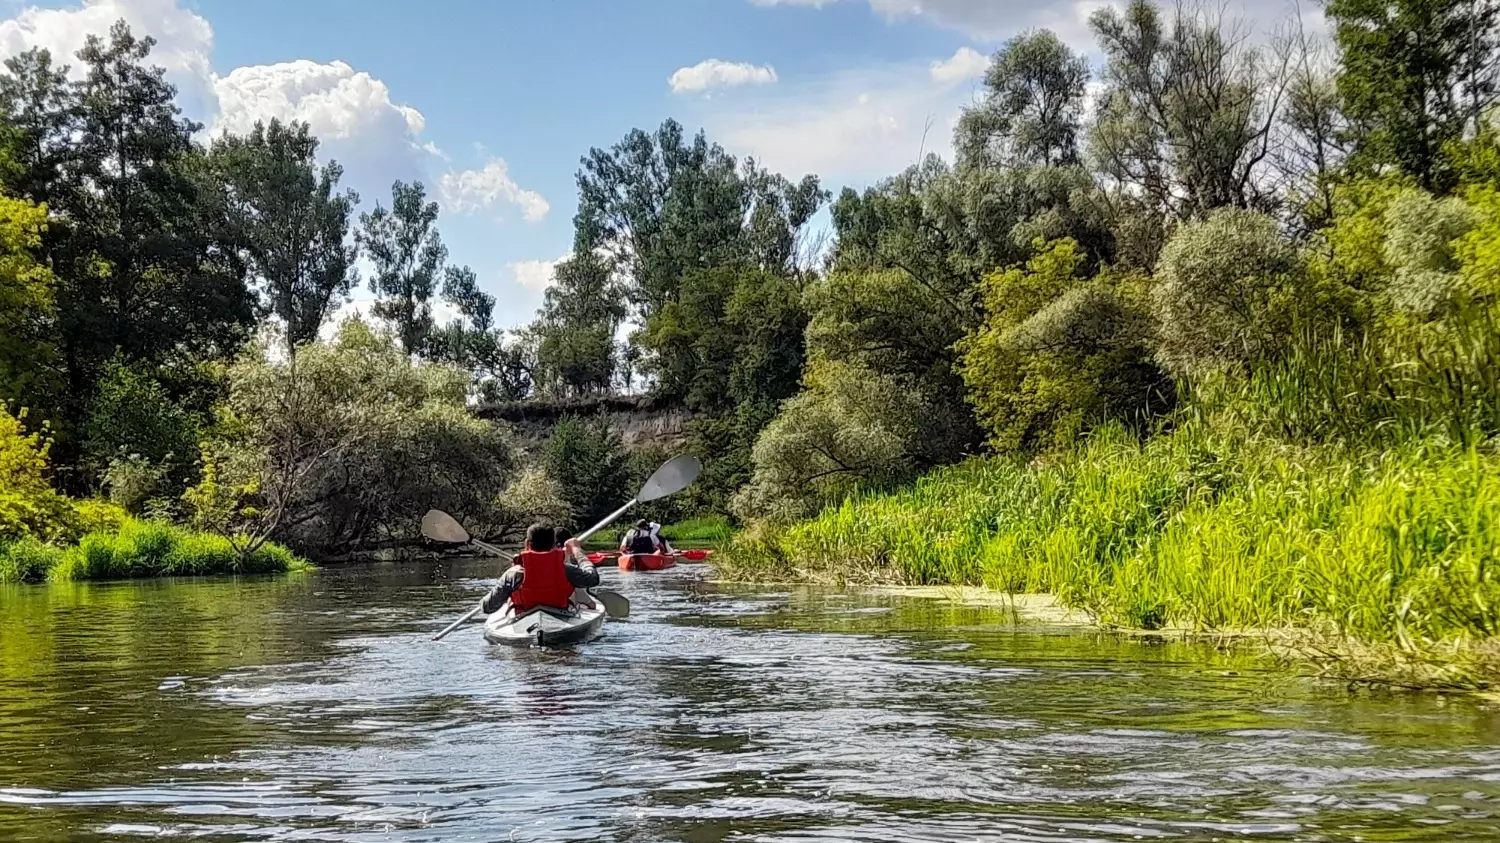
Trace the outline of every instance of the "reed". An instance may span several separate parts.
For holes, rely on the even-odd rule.
[[[1107,429],[1076,450],[1038,466],[1003,458],[979,459],[935,472],[903,492],[852,498],[806,522],[780,527],[761,525],[736,537],[721,556],[720,571],[731,579],[984,585],[1011,592],[1046,592],[1106,623],[1152,629],[1168,626],[1203,630],[1328,628],[1366,645],[1385,644],[1413,651],[1440,642],[1483,641],[1500,630],[1500,588],[1495,573],[1500,541],[1500,459],[1476,446],[1419,441],[1356,459],[1348,451],[1228,438],[1192,420],[1174,432],[1143,444],[1120,429]]]

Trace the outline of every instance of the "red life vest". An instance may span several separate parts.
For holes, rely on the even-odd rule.
[[[538,606],[548,606],[561,609],[568,609],[575,588],[568,580],[565,567],[566,552],[559,548],[548,551],[523,551],[516,557],[525,572],[521,584],[512,594],[510,600],[516,614]]]

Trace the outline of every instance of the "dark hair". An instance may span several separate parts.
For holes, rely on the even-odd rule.
[[[646,530],[650,528],[650,522],[646,519],[641,519],[635,523],[635,527],[638,529]]]
[[[530,550],[543,552],[552,550],[556,544],[556,532],[553,526],[544,522],[537,522],[528,527],[526,534],[526,545]]]
[[[555,541],[556,545],[562,545],[572,538],[572,533],[566,529],[557,529],[555,535]]]

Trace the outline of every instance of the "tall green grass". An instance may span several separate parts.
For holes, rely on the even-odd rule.
[[[60,547],[26,539],[0,545],[0,581],[56,581],[122,579],[165,576],[277,573],[311,568],[310,564],[279,544],[267,543],[246,557],[238,553],[227,539],[211,534],[199,533],[166,524],[129,518],[120,521],[117,528],[86,533],[75,546]]]
[[[1194,422],[1143,445],[1119,430],[1105,431],[1086,445],[1039,468],[1003,458],[980,459],[936,472],[903,492],[854,498],[808,521],[785,527],[762,526],[735,537],[719,565],[732,578],[982,584],[1013,592],[1049,592],[1107,622],[1154,629],[1167,625],[1207,629],[1327,625],[1365,641],[1410,644],[1419,640],[1489,637],[1500,627],[1500,587],[1495,573],[1500,545],[1500,459],[1473,446],[1414,444],[1356,460],[1343,451],[1237,441],[1214,434],[1203,422]]]
[[[662,527],[661,534],[673,543],[699,544],[719,544],[728,540],[733,531],[726,517],[714,515],[708,515],[685,519]]]

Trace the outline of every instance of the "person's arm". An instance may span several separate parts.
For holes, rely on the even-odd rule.
[[[503,574],[499,583],[489,593],[484,599],[481,605],[481,610],[486,614],[492,614],[500,610],[511,595],[520,585],[524,576],[524,570],[517,564],[511,567]]]
[[[565,566],[565,572],[570,583],[576,588],[588,588],[596,586],[600,583],[600,577],[596,568],[589,559],[576,539],[569,539],[564,546],[569,558]]]

